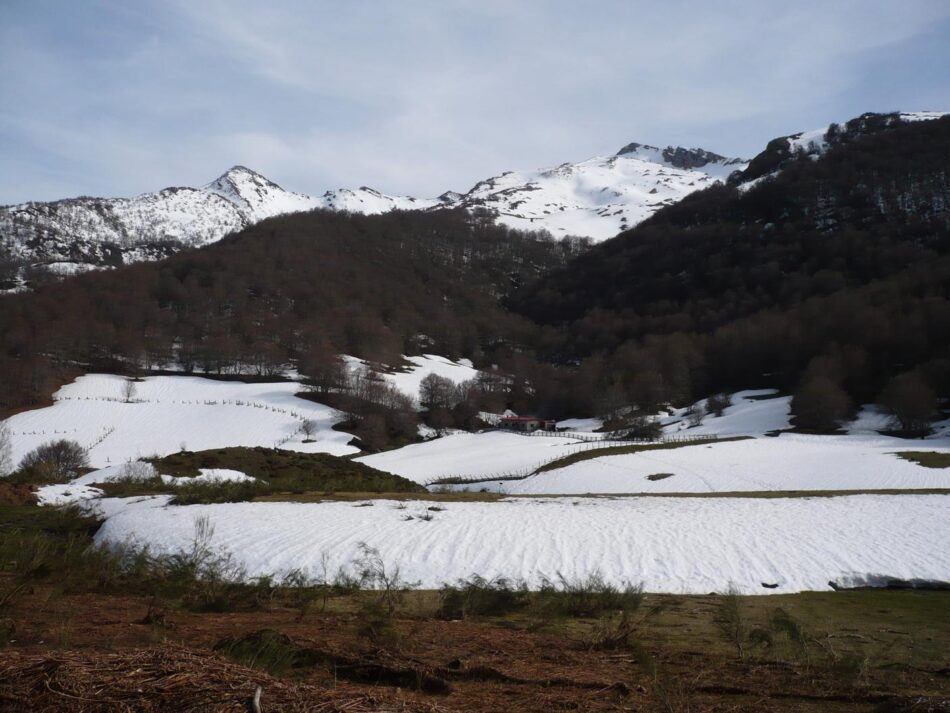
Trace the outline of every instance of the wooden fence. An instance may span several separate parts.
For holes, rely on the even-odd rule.
[[[446,475],[424,482],[425,487],[444,485],[461,485],[522,480],[536,473],[546,466],[570,456],[587,451],[641,444],[649,445],[706,443],[718,440],[717,435],[670,435],[655,439],[614,438],[598,437],[588,439],[586,434],[569,434],[553,432],[541,432],[541,436],[548,435],[579,440],[580,443],[569,445],[567,450],[533,465],[521,469],[505,471],[490,474],[468,475]],[[610,434],[589,434],[593,436],[604,436]],[[520,434],[532,438],[535,434]],[[576,438],[577,435],[582,435],[586,438]]]

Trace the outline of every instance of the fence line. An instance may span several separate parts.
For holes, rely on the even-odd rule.
[[[644,444],[651,445],[655,444],[680,443],[684,444],[710,442],[718,440],[717,435],[670,435],[655,439],[635,438],[621,439],[595,438],[579,444],[569,444],[568,450],[528,467],[516,470],[503,471],[487,475],[448,475],[428,480],[424,483],[425,487],[444,485],[464,485],[482,483],[511,481],[525,479],[547,465],[578,453],[612,447],[604,444],[615,444],[617,448],[626,445]],[[561,433],[560,437],[575,438]],[[545,432],[546,436],[557,432]],[[520,434],[529,437],[534,434]]]

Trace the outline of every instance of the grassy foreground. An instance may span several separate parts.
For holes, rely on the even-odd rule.
[[[395,565],[366,548],[346,571],[305,573],[247,581],[226,555],[209,547],[210,533],[196,522],[195,542],[185,551],[161,559],[136,549],[102,550],[91,545],[97,522],[77,511],[8,504],[0,512],[0,709],[87,711],[160,709],[241,711],[260,685],[264,710],[545,711],[557,710],[694,712],[699,711],[937,711],[950,700],[950,592],[861,591],[746,597],[727,592],[702,596],[644,594],[634,582],[617,588],[594,576],[582,581],[557,577],[532,592],[519,583],[471,577],[434,591],[414,591]]]

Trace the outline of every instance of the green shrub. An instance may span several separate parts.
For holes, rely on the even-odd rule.
[[[467,579],[461,579],[454,585],[445,585],[441,588],[437,616],[442,619],[458,619],[474,616],[501,616],[523,608],[529,603],[529,596],[526,584],[522,582],[517,584],[503,578],[488,580],[476,575]]]
[[[77,476],[89,467],[87,452],[77,441],[61,439],[42,444],[24,456],[20,464],[16,478],[16,482],[45,483],[64,483]]]
[[[214,648],[233,660],[244,665],[262,670],[274,676],[284,675],[292,668],[299,653],[299,647],[287,636],[269,629],[264,629],[239,638],[223,640]]]
[[[606,582],[600,572],[594,572],[585,579],[569,579],[559,573],[555,580],[544,578],[536,597],[539,608],[548,614],[556,616],[589,617],[597,616],[604,613],[622,611],[633,612],[639,609],[644,599],[642,585],[635,586],[628,584],[619,587]]]

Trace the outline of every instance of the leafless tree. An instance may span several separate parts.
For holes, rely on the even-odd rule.
[[[132,379],[126,379],[122,385],[122,394],[125,402],[130,403],[135,397],[137,390],[135,383]]]
[[[13,470],[12,451],[12,434],[6,423],[0,421],[0,477],[4,477],[10,474]]]
[[[300,429],[305,437],[305,442],[312,440],[311,437],[317,430],[317,425],[315,421],[311,419],[305,419],[301,424]]]
[[[19,468],[24,471],[29,471],[36,482],[62,482],[70,479],[78,475],[79,471],[88,467],[88,461],[87,452],[78,442],[64,439],[45,443],[39,446],[24,457]]]
[[[689,408],[686,413],[687,419],[690,427],[695,427],[701,425],[706,415],[706,411],[705,406],[701,403],[697,403]]]

